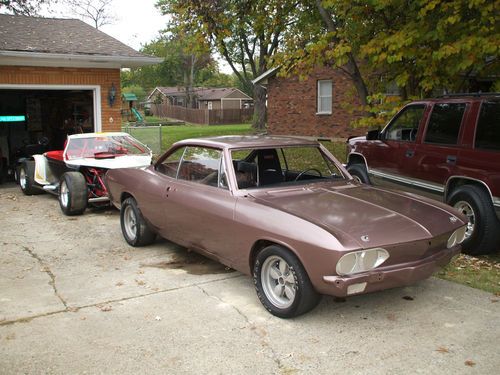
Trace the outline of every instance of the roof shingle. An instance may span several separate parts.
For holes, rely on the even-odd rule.
[[[9,51],[32,52],[59,54],[94,55],[132,57],[148,57],[80,20],[72,19],[43,18],[0,14],[0,50]]]

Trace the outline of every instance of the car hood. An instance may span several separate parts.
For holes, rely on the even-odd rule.
[[[333,234],[342,242],[346,240],[354,241],[362,248],[368,248],[428,239],[453,230],[464,224],[463,220],[450,208],[440,203],[432,203],[423,198],[400,192],[377,188],[366,185],[355,185],[348,182],[341,185],[329,186],[325,184],[317,186],[310,185],[306,187],[252,193],[257,202],[286,212],[304,219],[322,227]]]

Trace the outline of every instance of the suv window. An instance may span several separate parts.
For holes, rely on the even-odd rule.
[[[417,134],[419,125],[421,121],[424,111],[426,105],[413,105],[405,108],[399,115],[390,125],[386,133],[385,140],[406,141],[410,141],[414,142]]]
[[[495,150],[500,150],[500,129],[497,125],[500,117],[500,104],[499,100],[494,102],[483,102],[481,108],[477,125],[475,143],[475,147],[480,149]]]
[[[425,142],[427,143],[448,144],[453,145],[457,144],[458,136],[466,105],[465,103],[445,103],[441,104],[435,104],[430,117],[425,138]]]

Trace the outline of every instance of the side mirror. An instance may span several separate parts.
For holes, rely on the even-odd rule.
[[[379,129],[375,129],[377,130],[371,130],[367,132],[366,136],[366,140],[376,140],[380,139],[380,135],[381,133]]]

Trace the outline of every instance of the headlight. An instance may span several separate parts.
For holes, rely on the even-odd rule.
[[[389,253],[385,249],[379,248],[363,250],[348,253],[342,256],[338,262],[336,268],[337,275],[345,275],[358,273],[368,271],[379,266],[389,258]]]
[[[463,242],[464,241],[467,227],[465,226],[464,226],[460,228],[456,230],[455,230],[449,238],[447,244],[447,248],[450,248]]]

